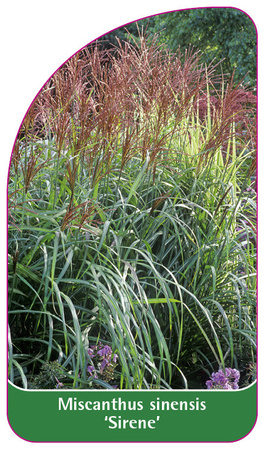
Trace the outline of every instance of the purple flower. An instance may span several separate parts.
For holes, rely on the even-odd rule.
[[[98,376],[95,370],[94,366],[88,366],[87,369],[88,373],[89,371],[90,376],[93,376],[96,380],[98,377]]]
[[[94,366],[89,366],[88,365],[87,370],[90,374],[92,376],[93,375],[93,371],[95,371],[95,370]]]
[[[105,379],[107,380],[110,375],[107,370],[105,371],[110,364],[111,368],[111,371],[113,371],[114,367],[112,363],[116,363],[118,356],[117,354],[112,354],[112,348],[108,345],[102,345],[100,341],[97,345],[91,345],[88,349],[88,356],[93,359],[93,365],[87,365],[87,372],[89,373],[90,377],[97,378],[99,377],[99,372],[101,375],[103,380]]]
[[[210,380],[206,381],[207,390],[208,389],[215,389],[234,390],[239,388],[238,383],[240,377],[240,373],[237,369],[227,368],[226,367],[225,372],[221,369],[220,369],[216,372],[211,374]]]
[[[111,346],[110,348],[108,345],[105,345],[102,349],[97,352],[98,355],[101,356],[110,356],[112,352]]]
[[[206,381],[207,390],[208,389],[212,389],[213,388],[213,384],[212,380],[210,380]]]
[[[104,358],[101,364],[100,371],[101,369],[101,373],[109,363],[109,361],[105,358]]]

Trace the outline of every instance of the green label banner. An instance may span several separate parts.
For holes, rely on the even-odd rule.
[[[140,442],[229,442],[238,440],[246,436],[251,430],[255,424],[257,412],[256,401],[256,383],[245,389],[233,391],[201,390],[173,390],[126,391],[86,390],[24,390],[16,387],[8,382],[8,419],[13,430],[17,435],[26,440],[36,442]]]

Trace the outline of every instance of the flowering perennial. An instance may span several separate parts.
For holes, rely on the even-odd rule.
[[[211,374],[210,380],[206,381],[207,390],[208,389],[218,389],[231,390],[235,390],[239,388],[238,383],[240,377],[240,373],[237,369],[225,368],[225,372],[224,373],[223,369],[220,369],[216,372]]]
[[[87,370],[90,375],[94,378],[98,378],[98,372],[103,375],[103,378],[113,378],[109,376],[112,371],[113,373],[114,365],[117,362],[118,356],[116,353],[112,354],[112,349],[109,345],[102,346],[101,342],[97,345],[92,345],[88,349],[88,354],[92,361],[93,358],[93,365],[88,365]]]

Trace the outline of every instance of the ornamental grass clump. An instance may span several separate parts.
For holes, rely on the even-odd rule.
[[[30,108],[19,131],[12,155],[8,185],[9,203],[8,255],[9,377],[12,382],[27,388],[29,379],[37,375],[43,364],[56,361],[68,375],[68,388],[111,388],[112,381],[100,378],[101,365],[114,364],[115,382],[119,389],[182,388],[204,388],[206,373],[214,372],[214,367],[230,366],[242,371],[256,360],[256,276],[255,105],[248,101],[247,89],[215,74],[215,65],[206,67],[200,63],[200,54],[190,51],[173,54],[165,47],[157,45],[155,36],[151,41],[140,36],[139,43],[121,43],[118,52],[102,51],[94,44],[82,50],[63,65],[44,86]],[[100,340],[105,345],[95,353],[90,344]],[[107,354],[98,354],[105,349],[113,349],[111,364]],[[117,366],[112,357],[118,355]]]

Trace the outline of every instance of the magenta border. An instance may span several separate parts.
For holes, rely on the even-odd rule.
[[[140,18],[126,23],[104,33],[79,49],[55,70],[52,74],[39,90],[31,102],[22,120],[15,138],[8,167],[6,195],[6,268],[8,265],[8,183],[11,163],[14,146],[22,124],[31,106],[44,86],[63,65],[75,55],[86,47],[107,34],[135,22],[152,17],[170,13],[178,11],[215,8],[216,9],[233,9],[242,12],[251,19],[256,30],[257,46],[257,68],[256,72],[257,86],[257,133],[256,144],[258,150],[258,33],[257,28],[252,18],[246,12],[239,8],[231,6],[205,6],[203,7],[185,8],[163,12]],[[147,443],[190,443],[194,444],[199,443],[204,443],[208,444],[213,443],[231,443],[238,442],[247,437],[253,431],[258,419],[258,350],[257,353],[257,377],[256,384],[257,388],[256,393],[256,419],[254,424],[250,431],[243,437],[234,441],[136,441],[73,441],[31,441],[21,437],[13,429],[9,421],[8,414],[8,348],[7,346],[6,357],[6,381],[6,414],[8,423],[12,431],[22,440],[26,442],[37,443],[100,443],[104,444],[113,443]],[[257,203],[257,289],[256,293],[257,299],[257,320],[258,318],[258,203],[258,152],[257,150],[257,171],[256,175]],[[7,269],[6,280],[6,304],[7,308],[6,317],[6,342],[8,342],[8,273]],[[257,350],[258,348],[258,319],[257,321]]]

